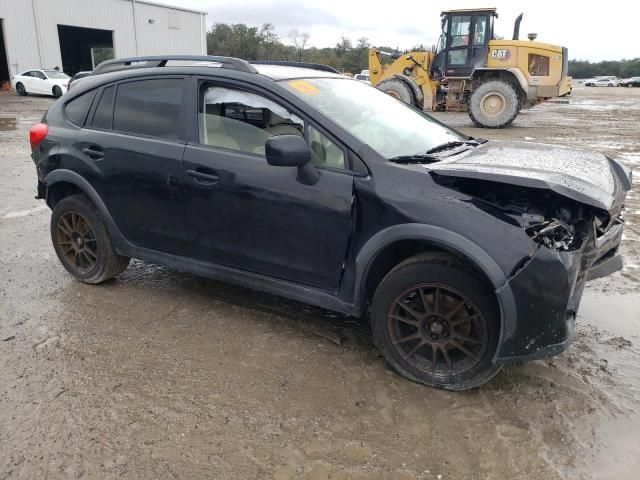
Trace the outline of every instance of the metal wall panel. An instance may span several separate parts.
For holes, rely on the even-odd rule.
[[[100,29],[112,31],[115,55],[121,57],[177,53],[192,54],[206,54],[205,25],[205,16],[200,13],[128,0],[0,0],[0,17],[3,21],[10,76],[29,68],[51,68],[62,65],[57,25],[64,25]]]

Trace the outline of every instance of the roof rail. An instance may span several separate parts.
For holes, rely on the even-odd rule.
[[[222,68],[232,69],[248,73],[257,73],[256,69],[246,61],[238,58],[219,56],[179,55],[162,55],[158,56],[148,56],[124,58],[109,60],[102,62],[93,70],[92,74],[98,74],[129,69],[143,68],[164,67],[168,61],[182,61],[205,62],[220,64]]]
[[[262,61],[251,61],[250,64],[255,65],[267,65],[288,66],[295,67],[306,68],[333,73],[340,74],[338,70],[328,65],[323,64],[302,62],[292,61],[271,61],[266,60]]]

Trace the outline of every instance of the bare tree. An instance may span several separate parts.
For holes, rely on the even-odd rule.
[[[302,61],[303,53],[310,38],[310,35],[306,32],[299,32],[296,28],[290,31],[288,36],[295,48],[298,56],[298,61]]]
[[[280,40],[278,35],[275,31],[274,25],[270,23],[264,23],[260,31],[260,35],[266,59],[266,60],[270,60],[274,49],[276,47]]]

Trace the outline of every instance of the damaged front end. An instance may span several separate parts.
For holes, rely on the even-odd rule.
[[[515,299],[515,325],[502,333],[502,340],[495,361],[506,362],[542,358],[558,354],[570,344],[573,335],[575,319],[586,281],[610,274],[623,266],[618,250],[622,235],[622,215],[625,190],[620,188],[608,211],[568,198],[553,191],[483,180],[444,176],[432,174],[437,183],[465,194],[470,204],[520,229],[531,240],[529,251],[507,276],[507,284],[496,292],[500,296],[508,288]]]

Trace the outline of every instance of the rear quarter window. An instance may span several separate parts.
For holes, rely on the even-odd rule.
[[[84,125],[87,115],[96,93],[94,89],[73,99],[65,105],[65,114],[68,120],[74,124],[81,127]]]
[[[115,93],[115,87],[111,86],[103,90],[94,113],[91,125],[96,128],[110,130],[112,126],[113,110],[113,105]]]

